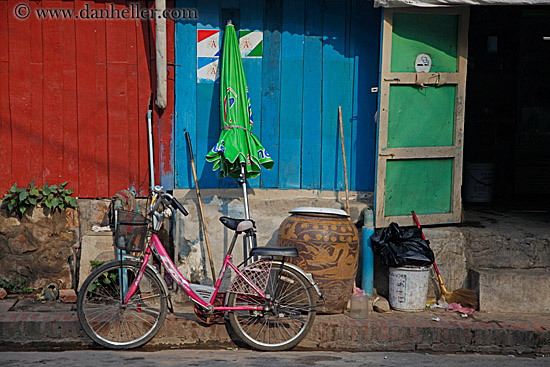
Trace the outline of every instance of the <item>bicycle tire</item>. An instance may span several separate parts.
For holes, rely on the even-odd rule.
[[[315,306],[316,294],[309,281],[297,271],[286,265],[282,265],[282,270],[280,276],[281,264],[273,263],[270,273],[270,278],[265,292],[266,296],[277,295],[273,300],[274,309],[267,311],[229,311],[228,316],[229,322],[228,327],[230,332],[234,333],[242,342],[254,349],[265,351],[277,351],[288,350],[298,345],[307,334],[313,325],[316,314]],[[257,296],[238,293],[231,293],[228,298],[228,306],[232,307],[248,305],[264,306],[266,301]]]
[[[95,342],[102,346],[112,349],[130,349],[139,347],[150,341],[160,329],[165,319],[167,312],[166,292],[161,279],[151,269],[146,268],[137,290],[125,307],[121,307],[121,290],[126,291],[139,272],[141,263],[125,260],[122,264],[122,273],[120,261],[112,261],[101,266],[92,272],[84,282],[79,292],[77,302],[77,313],[80,324],[87,335]],[[126,279],[119,274],[126,274]]]

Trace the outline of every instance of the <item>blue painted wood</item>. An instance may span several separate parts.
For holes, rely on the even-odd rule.
[[[205,156],[218,141],[221,123],[220,118],[220,110],[219,83],[209,82],[197,83],[196,112],[196,147],[193,151],[197,153],[195,162],[197,170],[197,174],[200,188],[219,188],[218,171],[212,171],[213,164],[205,160]],[[197,2],[197,8],[199,15],[197,29],[220,29],[220,9],[218,0],[202,0]]]
[[[196,81],[197,77],[196,60],[196,42],[197,38],[196,27],[196,21],[182,20],[178,20],[175,25],[175,56],[176,60],[175,73],[175,107],[174,140],[175,188],[189,188],[194,186],[187,144],[185,137],[185,131],[189,131],[192,142],[196,142]],[[196,0],[178,0],[175,7],[182,8],[196,8]]]
[[[364,1],[355,0],[352,22],[352,44],[355,48],[354,99],[353,103],[354,107],[355,127],[353,134],[355,142],[353,146],[352,158],[351,183],[352,190],[367,191],[374,191],[376,139],[375,113],[377,109],[378,93],[372,93],[370,88],[378,86],[380,23],[380,10],[374,8]]]
[[[283,27],[281,57],[281,92],[279,134],[279,157],[280,161],[279,168],[279,188],[300,188],[301,151],[296,148],[302,145],[302,116],[303,82],[304,22],[304,3],[291,0],[283,0]]]
[[[304,66],[303,89],[303,106],[302,147],[301,178],[301,188],[306,189],[321,189],[321,161],[322,101],[322,81],[323,75],[322,68],[323,64],[322,59],[322,1],[318,0],[307,0],[305,10]]]
[[[338,119],[338,106],[342,105],[349,180],[351,190],[374,190],[375,127],[373,120],[378,95],[370,92],[370,88],[378,84],[378,52],[380,11],[361,0],[349,0],[345,2],[334,0],[259,1],[249,0],[186,1],[178,0],[177,7],[199,7],[199,29],[219,28],[222,15],[231,13],[243,30],[264,30],[264,54],[262,59],[244,59],[243,63],[250,92],[255,123],[254,131],[275,161],[274,170],[262,170],[261,183],[256,180],[251,182],[252,187],[273,188],[344,189],[343,170]],[[205,162],[204,156],[219,137],[219,84],[196,84],[196,25],[183,22],[176,25],[176,83],[175,148],[176,184],[179,188],[192,187],[192,179],[183,132],[188,129],[192,134],[201,187],[237,187],[233,179],[218,180],[218,172],[211,172],[211,164]]]
[[[345,137],[349,132],[350,128],[351,104],[350,91],[353,91],[353,86],[349,85],[349,64],[345,57],[350,54],[346,41],[346,5],[340,1],[334,0],[326,0],[323,15],[323,88],[322,145],[322,189],[336,190],[343,190],[343,166],[338,119],[338,107],[342,105]]]
[[[262,72],[263,76],[261,130],[260,138],[264,146],[274,161],[274,166],[272,170],[262,172],[261,179],[261,186],[264,188],[274,188],[278,187],[279,175],[279,119],[280,94],[280,72],[282,13],[282,0],[275,0],[273,1],[266,1],[264,13],[264,54],[262,68]]]

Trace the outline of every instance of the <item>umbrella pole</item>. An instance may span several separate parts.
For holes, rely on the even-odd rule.
[[[245,219],[250,219],[249,210],[248,200],[246,176],[245,169],[245,165],[241,163],[241,172],[239,178],[239,182],[242,186],[243,192],[244,205],[245,215]],[[253,248],[252,241],[252,237],[247,236],[243,245],[243,252],[244,260],[248,259],[248,252]]]
[[[244,202],[245,218],[246,219],[250,219],[248,202],[247,191],[247,187],[245,169],[245,165],[241,163],[241,171],[240,178],[239,182],[241,183],[243,191]]]

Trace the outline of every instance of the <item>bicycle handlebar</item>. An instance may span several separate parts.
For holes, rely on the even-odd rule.
[[[181,211],[184,216],[187,216],[189,213],[177,199],[170,194],[165,192],[161,186],[155,186],[153,198],[154,200],[149,211],[149,215],[157,210],[161,202],[169,206],[175,210]]]

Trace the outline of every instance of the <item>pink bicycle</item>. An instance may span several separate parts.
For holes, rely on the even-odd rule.
[[[252,220],[220,218],[221,222],[234,233],[220,272],[214,287],[191,283],[183,277],[168,255],[157,234],[162,224],[164,213],[162,206],[181,211],[184,216],[189,214],[177,199],[158,186],[153,191],[148,215],[157,218],[153,227],[146,218],[136,213],[126,212],[118,220],[118,226],[115,232],[115,246],[127,254],[121,254],[120,259],[105,263],[92,272],[83,284],[78,294],[77,311],[79,321],[83,329],[92,340],[105,347],[116,349],[127,349],[139,347],[150,341],[160,329],[169,310],[173,312],[168,287],[156,267],[150,264],[150,256],[154,253],[167,272],[186,293],[194,304],[196,315],[203,321],[224,317],[228,331],[250,347],[255,349],[270,351],[288,350],[296,346],[307,334],[314,322],[317,306],[324,304],[322,294],[311,276],[296,266],[285,262],[285,258],[298,256],[296,248],[256,247],[250,251],[248,260],[253,257],[261,259],[248,265],[235,266],[232,262],[232,252],[239,234],[250,236],[255,243],[255,226]],[[228,267],[234,270],[235,275],[226,292],[220,292],[221,281]],[[152,232],[149,241],[145,240],[148,231]],[[140,251],[140,256],[128,255]]]

